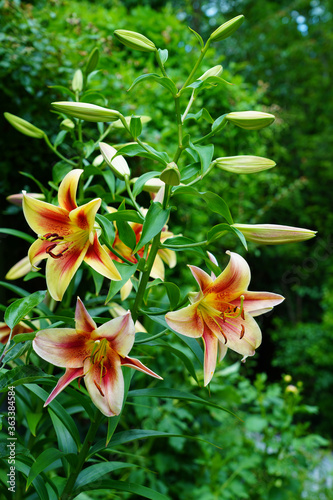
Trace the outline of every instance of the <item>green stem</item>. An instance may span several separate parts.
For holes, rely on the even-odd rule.
[[[125,183],[128,194],[131,200],[133,205],[137,211],[141,214],[141,210],[134,197],[131,189],[129,177],[128,175],[125,175],[124,178]]]
[[[57,150],[52,144],[47,136],[45,134],[44,139],[49,148],[60,158],[67,163],[71,165],[76,167],[77,165],[76,163],[70,160],[65,157],[59,152]]]
[[[200,57],[198,59],[189,76],[184,84],[181,89],[180,92],[191,82],[193,76],[200,65],[209,47],[210,43],[210,39],[208,39],[208,40],[203,48],[202,48]]]
[[[161,337],[162,336],[169,330],[167,329],[166,329],[161,332],[157,334],[146,339],[135,341],[135,344],[141,344],[146,343]],[[170,311],[165,311],[168,312]]]
[[[154,238],[151,246],[146,265],[146,270],[142,274],[137,292],[135,301],[132,312],[132,316],[134,323],[138,317],[138,313],[142,303],[144,294],[147,286],[150,274],[159,246],[160,242],[161,230]]]
[[[188,248],[197,247],[203,246],[207,244],[207,240],[204,241],[198,242],[196,242],[191,244],[177,245],[162,245],[161,248],[176,249],[184,249]]]
[[[195,89],[193,89],[190,100],[189,101],[185,111],[182,117],[182,122],[183,124],[185,120],[188,113],[189,112],[192,105],[194,101],[194,95]]]
[[[74,497],[73,489],[77,478],[86,460],[91,446],[100,423],[103,417],[103,415],[98,411],[96,418],[91,423],[87,434],[83,444],[79,452],[77,459],[77,464],[73,472],[69,477],[62,493],[59,500],[69,500]]]

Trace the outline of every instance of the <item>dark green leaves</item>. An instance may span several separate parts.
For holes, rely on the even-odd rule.
[[[177,94],[178,90],[176,86],[172,80],[167,77],[162,77],[157,74],[151,73],[152,74],[147,74],[139,76],[133,83],[131,87],[130,86],[129,91],[133,89],[138,83],[143,81],[144,80],[151,80],[155,81],[160,85],[167,89],[174,96]]]
[[[4,319],[7,325],[12,329],[34,308],[38,305],[44,300],[47,291],[38,291],[26,297],[17,300],[10,305],[6,310],[5,314]]]
[[[233,220],[228,206],[226,202],[218,195],[214,193],[210,192],[200,192],[192,187],[180,186],[175,188],[174,193],[178,195],[181,194],[191,194],[195,196],[200,196],[206,203],[209,209],[216,213],[220,214],[226,219],[229,224],[233,224]]]
[[[170,209],[163,209],[161,204],[153,202],[150,206],[144,221],[140,240],[139,241],[134,250],[134,254],[135,253],[148,243],[162,230],[166,223],[169,217]]]

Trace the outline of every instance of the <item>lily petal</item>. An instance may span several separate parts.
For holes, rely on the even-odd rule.
[[[88,233],[92,232],[94,226],[96,214],[101,204],[101,198],[97,198],[73,210],[69,214],[69,218],[76,227],[88,232]]]
[[[263,314],[267,312],[277,305],[284,301],[284,297],[278,294],[267,292],[257,292],[247,291],[242,294],[244,297],[243,305],[244,311],[248,312],[253,316],[257,316]],[[236,299],[234,301],[233,299],[232,304],[240,307],[241,303],[240,297]]]
[[[245,259],[238,254],[233,252],[227,251],[230,256],[230,261],[225,269],[210,286],[205,289],[205,294],[216,294],[218,299],[224,302],[232,302],[232,300],[240,296],[248,287],[251,278],[250,269]]]
[[[228,350],[228,348],[225,344],[223,341],[223,343],[219,341],[218,342],[218,362],[221,362],[225,356]]]
[[[108,417],[118,415],[120,414],[122,408],[124,392],[124,382],[120,364],[120,360],[118,356],[113,356],[111,360],[107,358],[102,369],[99,363],[91,364],[90,360],[88,357],[84,364],[84,370],[85,374],[84,378],[86,387],[93,402],[102,413]]]
[[[77,188],[80,177],[84,170],[80,169],[74,169],[67,174],[64,178],[59,186],[58,195],[58,201],[60,206],[69,212],[77,208],[76,197]]]
[[[177,262],[176,252],[170,249],[159,249],[158,252],[158,254],[162,259],[169,267],[171,269],[175,267]]]
[[[201,315],[198,309],[197,303],[188,306],[177,311],[173,311],[166,314],[165,317],[167,324],[174,330],[186,336],[197,338],[202,336],[204,329],[204,323]]]
[[[39,200],[29,196],[23,192],[23,210],[26,220],[33,231],[39,235],[43,235],[49,233],[55,233],[64,236],[72,232],[72,228],[69,219],[67,210],[64,209]]]
[[[98,239],[97,232],[95,232],[93,244],[90,245],[86,254],[84,258],[85,262],[89,265],[96,271],[111,280],[120,281],[122,278],[113,262],[112,258],[110,256],[105,250],[100,243]]]
[[[80,298],[78,296],[77,300],[75,314],[75,326],[77,333],[90,333],[97,329],[97,325],[91,317],[85,307]]]
[[[244,322],[241,317],[235,318],[228,318],[224,321],[220,318],[216,318],[219,323],[224,334],[227,339],[226,347],[227,347],[244,356],[251,356],[255,354],[255,349],[260,345],[262,336],[261,335],[261,331],[255,320],[248,313]]]
[[[65,373],[59,380],[55,388],[54,388],[45,402],[44,407],[46,406],[71,382],[77,378],[82,377],[84,373],[83,371],[83,367],[79,368],[68,368]]]
[[[121,359],[121,365],[130,367],[147,374],[158,379],[162,380],[164,379],[151,370],[138,360],[134,358],[131,358],[126,356],[126,357]]]
[[[135,328],[133,320],[129,310],[125,315],[117,317],[100,326],[96,331],[99,338],[106,338],[109,342],[113,350],[117,353],[123,357],[127,356],[132,347],[134,343],[135,332]]]
[[[70,368],[79,368],[83,366],[84,359],[91,354],[91,347],[89,350],[88,339],[90,337],[82,333],[77,333],[76,330],[68,328],[52,328],[44,330],[40,330],[33,341],[33,347],[35,351],[40,357],[56,366]]]
[[[150,275],[153,279],[157,279],[159,278],[163,281],[164,281],[165,275],[165,270],[163,261],[161,257],[157,254],[154,261],[150,274]]]
[[[59,258],[53,258],[49,256],[46,266],[46,278],[47,286],[51,295],[54,300],[61,301],[66,290],[71,280],[84,259],[89,246],[89,240],[85,241],[79,240],[74,244],[70,245],[66,252]]]
[[[30,262],[30,266],[31,266],[36,269],[39,269],[36,267],[42,259],[50,257],[49,256],[49,255],[46,251],[50,246],[50,242],[46,240],[42,240],[38,239],[30,246],[28,253],[28,258]]]
[[[188,267],[189,267],[194,277],[198,283],[200,288],[202,292],[204,292],[206,288],[212,284],[213,282],[212,278],[204,271],[198,267],[189,265]]]
[[[212,378],[216,367],[217,359],[217,353],[218,341],[214,334],[209,330],[206,326],[203,334],[204,348],[204,386],[208,385]]]

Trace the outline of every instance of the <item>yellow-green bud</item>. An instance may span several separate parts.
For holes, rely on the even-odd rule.
[[[240,174],[257,173],[274,167],[276,164],[275,162],[269,159],[261,157],[253,156],[234,156],[230,157],[225,157],[217,158],[214,163],[220,168],[229,172]]]
[[[60,128],[64,130],[68,130],[69,131],[74,130],[75,126],[74,122],[71,120],[67,118],[68,119],[64,119],[60,124]]]
[[[176,186],[180,184],[180,173],[177,166],[175,162],[170,162],[167,166],[162,172],[160,175],[160,180],[164,182],[166,184],[172,186]]]
[[[284,382],[289,383],[293,380],[292,379],[291,375],[287,374],[283,376],[283,378]]]
[[[280,225],[268,224],[259,224],[255,225],[245,224],[233,224],[233,227],[237,229],[245,236],[246,240],[261,244],[270,245],[290,243],[304,241],[312,238],[316,235],[316,231],[300,228]]]
[[[202,81],[206,80],[208,78],[213,76],[218,77],[222,74],[223,70],[223,68],[220,64],[209,69],[202,75],[197,79]]]
[[[23,134],[34,138],[41,139],[46,136],[45,132],[31,124],[31,123],[17,116],[5,111],[4,116],[11,125],[17,130]]]
[[[245,19],[243,15],[239,15],[223,24],[212,33],[210,37],[210,40],[216,42],[225,39],[231,35],[238,29]]]
[[[262,112],[254,111],[244,111],[242,112],[232,112],[226,115],[226,119],[230,122],[236,125],[241,128],[248,130],[258,130],[268,126],[275,120],[275,116],[271,114]]]
[[[147,52],[153,52],[157,50],[155,44],[150,40],[143,35],[139,33],[131,31],[125,30],[119,29],[121,30],[114,30],[114,34],[117,39],[126,46],[140,51]]]
[[[125,176],[130,177],[130,170],[126,161],[124,157],[120,155],[114,158],[113,158],[117,151],[116,149],[109,145],[105,143],[101,142],[99,145],[101,153],[105,161],[109,166],[113,172],[118,178],[123,180]]]
[[[299,391],[297,387],[293,385],[288,385],[285,390],[286,393],[289,393],[298,394]]]
[[[7,273],[5,277],[5,279],[10,280],[15,280],[21,278],[29,273],[32,269],[32,267],[28,256],[26,256],[16,263]]]
[[[68,102],[56,102],[52,103],[52,107],[56,110],[74,117],[77,118],[92,122],[112,122],[118,120],[120,115],[118,111],[106,108],[92,104],[79,102]]]
[[[74,92],[81,92],[83,88],[83,75],[81,70],[79,68],[75,73],[72,82],[72,88]]]
[[[95,70],[96,67],[98,63],[99,57],[99,51],[97,47],[95,47],[91,52],[89,55],[88,60],[86,66],[85,73],[88,74]]]

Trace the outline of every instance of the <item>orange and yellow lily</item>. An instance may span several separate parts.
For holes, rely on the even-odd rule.
[[[211,380],[216,367],[218,350],[220,362],[229,348],[242,355],[244,359],[255,354],[255,349],[261,344],[261,331],[253,317],[267,312],[284,300],[283,296],[273,293],[247,291],[250,280],[250,269],[245,259],[236,253],[227,251],[231,259],[224,271],[217,278],[213,273],[210,277],[206,272],[195,266],[189,266],[200,288],[198,293],[189,294],[190,305],[177,311],[167,313],[165,317],[168,324],[175,331],[189,337],[197,338],[202,337],[204,344],[204,385],[206,386]],[[210,255],[211,260],[216,263],[215,258]]]
[[[134,343],[135,329],[130,311],[123,315],[109,321],[98,327],[87,311],[79,297],[78,297],[75,314],[75,329],[67,328],[51,328],[39,331],[33,342],[33,348],[38,355],[45,360],[57,366],[66,368],[66,372],[59,380],[56,386],[46,401],[44,406],[48,405],[73,379],[84,377],[86,387],[93,402],[100,411],[108,417],[118,415],[122,409],[124,393],[124,381],[121,366],[127,366],[148,374],[161,380],[159,376],[136,359],[127,356]]]
[[[36,264],[43,259],[47,258],[46,269],[46,279],[48,288],[51,295],[57,301],[61,300],[70,282],[83,260],[100,274],[112,280],[121,280],[121,277],[110,256],[98,241],[98,228],[95,223],[95,216],[101,204],[101,199],[97,198],[79,207],[76,202],[76,193],[79,180],[83,170],[79,169],[74,169],[65,176],[59,187],[58,198],[59,206],[55,206],[32,197],[24,193],[23,200],[23,209],[25,217],[32,230],[38,234],[38,238],[31,246],[28,254],[31,265],[36,269]]]

